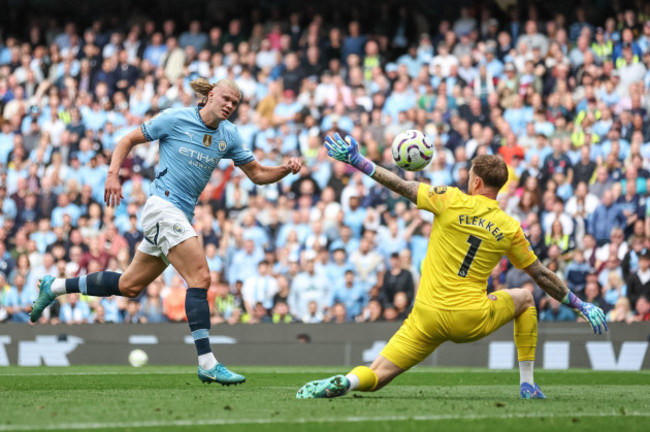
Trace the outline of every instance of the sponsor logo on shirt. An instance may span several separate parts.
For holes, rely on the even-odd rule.
[[[210,156],[203,153],[202,152],[184,147],[180,147],[179,152],[181,155],[186,156],[192,159],[188,163],[194,166],[206,169],[212,170],[220,160],[220,158]]]

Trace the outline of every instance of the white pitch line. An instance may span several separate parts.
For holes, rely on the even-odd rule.
[[[102,375],[172,375],[190,373],[189,369],[188,371],[174,371],[140,372],[109,372],[111,371],[103,372],[63,372],[41,373],[0,373],[0,377],[5,376],[10,376],[14,377],[18,376],[22,377],[39,376],[75,376]]]
[[[374,416],[370,417],[354,416],[343,417],[338,419],[330,417],[323,418],[273,419],[222,419],[188,420],[142,421],[137,422],[89,423],[70,423],[38,425],[33,424],[25,425],[0,425],[0,432],[8,432],[34,430],[71,430],[80,429],[84,430],[108,428],[143,428],[175,426],[179,427],[257,424],[299,424],[322,423],[351,423],[397,421],[429,421],[462,420],[518,419],[543,418],[564,418],[573,417],[577,418],[592,417],[650,417],[650,412],[632,412],[624,414],[612,411],[608,413],[600,412],[574,414],[570,413],[561,414],[543,413],[519,413],[495,415],[478,415],[464,414],[404,416]]]
[[[187,369],[155,371],[147,371],[143,369],[128,371],[111,371],[81,372],[65,371],[65,368],[52,368],[49,373],[37,372],[33,373],[28,371],[31,368],[25,368],[25,372],[17,373],[3,373],[0,367],[0,377],[31,376],[61,376],[116,375],[175,375],[189,373],[194,373],[189,366]],[[517,369],[505,370],[473,369],[445,368],[435,369],[415,368],[407,372],[409,374],[415,373],[438,374],[456,374],[461,373],[484,374],[493,374],[514,373],[519,371]],[[272,369],[257,369],[253,368],[248,371],[245,366],[240,368],[244,373],[261,374],[286,374],[307,373],[316,374],[339,373],[345,370],[344,368],[336,369],[325,369],[313,371],[307,368],[290,368],[274,370]],[[628,373],[633,371],[595,371],[588,369],[552,370],[537,369],[535,372],[559,374],[577,374],[611,372],[617,372]],[[641,370],[632,372],[639,374],[645,375],[650,374],[650,370]]]

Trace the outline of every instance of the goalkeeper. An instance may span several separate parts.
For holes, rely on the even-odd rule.
[[[514,335],[520,370],[520,396],[525,399],[545,399],[544,395],[533,379],[533,370],[537,337],[537,314],[531,292],[525,289],[508,289],[486,295],[487,280],[492,270],[505,254],[516,267],[525,270],[539,286],[552,297],[571,307],[586,319],[595,333],[607,332],[604,313],[601,309],[576,297],[555,274],[540,263],[533,251],[518,222],[501,210],[496,199],[498,192],[507,181],[508,171],[505,162],[497,156],[485,155],[474,158],[470,172],[467,195],[452,187],[436,187],[405,180],[361,156],[357,142],[349,135],[344,142],[338,134],[325,139],[329,156],[353,166],[383,185],[413,202],[420,209],[435,213],[420,285],[412,311],[370,367],[358,366],[349,373],[307,383],[297,393],[297,398],[321,398],[341,396],[351,391],[377,391],[400,374],[424,360],[443,342],[465,343],[481,339],[514,319]]]

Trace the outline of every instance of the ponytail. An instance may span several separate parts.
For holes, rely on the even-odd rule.
[[[198,95],[202,98],[199,104],[201,106],[205,105],[207,101],[208,93],[213,89],[214,85],[210,84],[205,78],[198,78],[190,82],[190,86],[194,91]]]

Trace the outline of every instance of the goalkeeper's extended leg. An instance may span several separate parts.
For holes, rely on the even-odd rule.
[[[380,355],[373,363],[370,367],[362,366],[358,366],[353,369],[346,375],[336,375],[325,379],[312,381],[304,385],[296,394],[296,398],[301,399],[330,398],[342,396],[351,391],[359,391],[370,392],[378,390],[387,384],[395,377],[405,371]]]
[[[515,303],[515,313],[518,313],[514,321],[514,339],[517,350],[520,373],[520,395],[522,399],[545,399],[545,395],[541,391],[539,387],[534,381],[533,373],[536,347],[537,341],[537,313],[532,295],[527,289],[520,289],[512,295]]]

